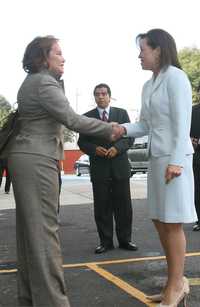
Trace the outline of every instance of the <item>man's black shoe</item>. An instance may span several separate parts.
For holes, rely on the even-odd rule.
[[[108,246],[100,245],[96,247],[95,252],[97,254],[105,253],[106,251],[114,249],[114,246],[112,245]]]
[[[134,243],[130,242],[125,242],[127,243],[121,243],[119,244],[119,248],[132,251],[137,251],[138,249],[138,248]]]

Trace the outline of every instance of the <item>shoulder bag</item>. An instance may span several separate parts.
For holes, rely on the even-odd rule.
[[[16,135],[18,126],[18,120],[19,114],[18,109],[16,110],[14,110],[10,113],[7,116],[4,120],[4,124],[3,125],[0,129],[0,156],[1,156],[6,148],[7,145],[14,135]]]

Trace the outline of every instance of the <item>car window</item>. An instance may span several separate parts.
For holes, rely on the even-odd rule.
[[[148,137],[147,136],[143,136],[145,137],[137,138],[135,139],[134,143],[131,148],[135,149],[140,148],[147,148]]]
[[[79,158],[79,161],[81,161],[84,162],[82,161],[88,162],[89,160],[89,156],[85,154],[83,155]]]

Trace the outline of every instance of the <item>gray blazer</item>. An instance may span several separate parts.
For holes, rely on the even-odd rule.
[[[93,135],[110,139],[112,132],[112,125],[101,121],[76,114],[70,106],[61,85],[54,75],[47,70],[40,71],[42,72],[27,75],[19,90],[17,99],[19,110],[19,121],[20,131],[12,142],[9,147],[9,152],[38,154],[51,157],[55,159],[63,159],[63,125],[72,130],[87,135]]]
[[[173,66],[169,66],[166,70],[162,70],[154,81],[153,77],[145,83],[142,95],[142,108],[139,122],[134,124],[126,124],[127,135],[133,137],[140,137],[144,135],[149,135],[149,150],[152,156],[156,157],[170,155],[170,160],[169,164],[182,165],[186,155],[194,153],[190,138],[191,113],[192,109],[192,95],[190,83],[185,73],[181,70]]]

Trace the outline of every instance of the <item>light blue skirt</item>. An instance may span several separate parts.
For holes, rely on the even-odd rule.
[[[197,217],[194,202],[194,184],[192,164],[193,155],[187,155],[185,158],[185,165],[183,166],[182,173],[180,176],[173,179],[167,185],[165,182],[165,173],[168,163],[169,165],[170,156],[158,157],[150,157],[149,164],[147,192],[149,215],[151,219],[159,220],[159,221],[167,223],[191,223],[197,221]]]

